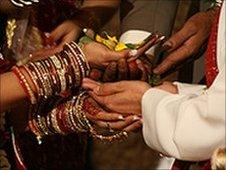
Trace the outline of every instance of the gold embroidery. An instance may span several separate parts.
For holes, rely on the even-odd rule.
[[[9,19],[7,22],[6,32],[7,40],[7,44],[8,48],[11,48],[12,47],[13,37],[15,32],[14,32],[17,26],[16,24],[16,20],[14,19]]]

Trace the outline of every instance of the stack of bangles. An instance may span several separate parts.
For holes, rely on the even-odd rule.
[[[35,135],[41,145],[41,138],[45,136],[56,134],[64,135],[75,132],[88,132],[95,138],[105,141],[112,142],[123,138],[128,135],[124,132],[120,132],[109,135],[100,135],[92,126],[86,117],[85,113],[91,110],[85,107],[87,104],[88,100],[86,100],[88,96],[85,92],[80,93],[77,97],[73,97],[72,93],[74,89],[79,90],[83,78],[89,75],[90,68],[86,59],[83,53],[79,47],[75,42],[72,42],[64,46],[64,50],[44,60],[34,62],[30,62],[25,65],[19,67],[15,65],[12,69],[31,104],[29,114],[29,128]],[[53,110],[46,110],[46,106],[49,109],[50,103],[54,101],[54,106],[57,106]],[[30,79],[34,86],[33,90],[25,77],[25,73]],[[59,100],[66,100],[68,101],[58,106],[56,105]]]

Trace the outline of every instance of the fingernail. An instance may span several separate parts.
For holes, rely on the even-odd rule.
[[[136,121],[141,119],[141,118],[135,115],[134,117],[133,115],[133,121]]]
[[[134,56],[137,55],[138,51],[136,50],[131,50],[129,53],[130,56]]]
[[[172,42],[165,42],[162,46],[162,50],[165,51],[167,51],[171,49],[173,45]]]
[[[117,119],[121,120],[125,120],[123,116],[121,115],[117,117],[119,118]]]
[[[139,64],[142,62],[138,59],[134,61],[138,64]]]
[[[156,67],[153,71],[154,74],[158,74],[159,73],[159,69],[157,68]]]

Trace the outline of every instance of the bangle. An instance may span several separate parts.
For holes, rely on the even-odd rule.
[[[13,72],[18,79],[20,83],[20,84],[24,91],[27,97],[30,101],[32,104],[36,104],[37,102],[37,100],[35,96],[33,91],[32,90],[25,77],[17,66],[14,66],[12,69]]]

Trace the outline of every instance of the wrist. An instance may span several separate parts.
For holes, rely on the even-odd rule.
[[[173,94],[178,94],[179,92],[177,85],[176,85],[171,82],[164,82],[160,85],[155,87],[156,88]]]

